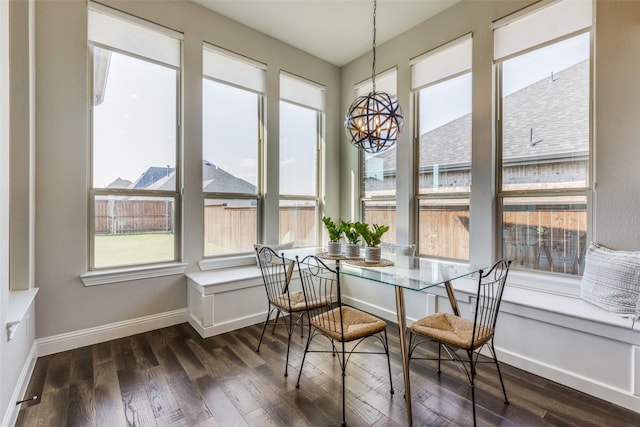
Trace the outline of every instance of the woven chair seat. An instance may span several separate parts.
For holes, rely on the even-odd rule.
[[[288,312],[298,312],[307,310],[303,290],[298,291],[290,292],[289,295],[283,294],[277,296],[271,300],[271,303],[279,308]]]
[[[475,342],[471,343],[474,323],[473,320],[466,319],[449,313],[437,313],[421,319],[412,324],[411,331],[443,343],[451,344],[464,349],[468,350],[477,348],[491,339],[493,332],[492,328],[481,327],[476,332]]]
[[[343,341],[348,342],[386,330],[386,322],[368,313],[346,306],[342,306],[342,318],[344,331],[341,335],[340,324],[340,313],[338,308],[323,313],[311,318],[311,324],[321,332],[339,342]],[[344,335],[344,340],[341,336]]]

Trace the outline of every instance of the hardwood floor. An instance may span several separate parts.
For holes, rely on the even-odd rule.
[[[187,323],[175,326],[39,358],[25,396],[38,396],[37,400],[22,404],[16,426],[108,426],[331,426],[340,424],[340,368],[331,354],[312,353],[307,356],[299,390],[295,386],[304,346],[298,333],[293,336],[288,377],[283,377],[286,340],[285,328],[278,328],[274,336],[267,331],[259,353],[255,352],[262,326],[256,325],[203,340]],[[482,364],[479,368],[476,394],[479,426],[640,426],[640,415],[501,363],[510,406],[503,403],[499,381],[492,365]],[[383,355],[353,355],[347,367],[347,425],[352,426],[407,426],[397,326],[390,323],[388,330],[392,356],[392,371],[395,394],[389,394],[387,367]],[[443,364],[443,373],[438,377],[435,362],[412,361],[411,368],[414,426],[472,426],[470,389],[461,372],[451,364]],[[366,346],[379,346],[379,341],[369,340]]]

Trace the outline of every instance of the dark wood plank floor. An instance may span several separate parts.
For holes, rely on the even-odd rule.
[[[290,360],[289,377],[283,377],[286,337],[282,327],[273,336],[268,332],[259,353],[255,352],[262,326],[256,325],[203,340],[187,323],[39,358],[25,396],[38,396],[37,400],[22,405],[16,426],[107,426],[331,426],[340,424],[340,369],[332,355],[313,353],[307,357],[299,390],[294,387],[304,348],[299,334],[293,338]],[[477,392],[478,426],[640,426],[640,415],[509,366],[502,364],[505,383],[511,404],[504,405],[495,369],[491,364],[479,366]],[[395,395],[389,393],[386,362],[381,355],[353,355],[347,368],[347,424],[351,426],[407,426],[397,326],[390,323],[389,336],[392,351],[392,370]],[[434,362],[414,361],[411,366],[414,426],[472,426],[470,391],[462,373],[451,365],[444,365],[442,375],[437,375]],[[379,346],[377,340],[369,340],[368,347]]]

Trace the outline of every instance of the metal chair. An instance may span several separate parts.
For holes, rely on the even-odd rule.
[[[386,354],[388,366],[390,386],[390,394],[394,393],[392,384],[387,335],[386,330],[387,322],[370,314],[349,306],[343,305],[341,297],[339,266],[334,269],[330,268],[317,257],[310,255],[297,262],[308,312],[309,323],[311,327],[300,368],[296,388],[300,387],[300,380],[307,354],[311,352],[331,353],[338,358],[342,375],[342,426],[346,426],[345,415],[345,383],[346,365],[352,354]],[[359,344],[368,337],[375,337],[382,343],[383,351],[355,351]],[[310,349],[311,343],[316,336],[324,336],[331,341],[331,350]],[[353,343],[348,350],[345,343]]]
[[[278,322],[280,315],[284,316],[288,335],[286,360],[284,377],[288,376],[288,364],[291,339],[295,327],[300,323],[301,333],[303,337],[303,315],[306,310],[304,295],[302,290],[290,292],[289,286],[295,265],[293,261],[286,260],[269,247],[263,246],[256,249],[257,258],[262,274],[268,301],[268,307],[267,316],[256,351],[259,352],[264,334],[273,312],[277,312],[273,323],[273,333]],[[294,316],[297,317],[294,323]]]
[[[426,342],[436,342],[438,346],[438,372],[440,375],[441,352],[443,348],[450,358],[443,360],[459,362],[462,372],[466,374],[471,387],[474,427],[476,422],[475,386],[476,363],[495,363],[502,388],[505,404],[509,404],[493,342],[498,313],[511,261],[499,260],[486,272],[479,270],[479,283],[475,303],[475,308],[473,319],[469,319],[450,313],[438,313],[421,318],[411,325],[410,329],[409,350],[409,359],[437,360],[432,358],[414,356],[414,352],[419,345]],[[491,360],[479,360],[480,350],[486,346],[492,355]]]

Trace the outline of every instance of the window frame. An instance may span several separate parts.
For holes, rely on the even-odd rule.
[[[107,283],[109,279],[101,279],[105,272],[112,271],[124,271],[157,266],[161,269],[168,264],[178,264],[182,257],[181,249],[182,245],[182,145],[182,81],[183,75],[181,54],[179,66],[172,65],[94,41],[88,38],[87,43],[89,67],[88,73],[93,83],[94,63],[94,47],[106,50],[174,70],[176,74],[175,85],[176,94],[175,129],[176,133],[175,152],[175,181],[176,185],[173,191],[156,189],[150,190],[114,188],[95,188],[93,181],[94,157],[94,84],[90,83],[90,96],[88,100],[89,120],[89,127],[88,174],[89,178],[88,187],[88,274],[81,276],[86,285],[100,284]],[[96,228],[95,207],[96,199],[101,196],[166,198],[173,199],[174,206],[173,245],[173,259],[154,262],[143,262],[100,267],[95,267],[95,246]],[[180,53],[183,49],[182,36],[170,30],[153,23],[144,21],[138,18],[101,5],[90,2],[87,13],[97,12],[160,32],[167,36],[176,39],[179,43]]]
[[[315,195],[288,194],[282,193],[278,189],[278,216],[280,216],[281,203],[289,201],[313,202],[315,206],[314,224],[315,230],[315,246],[321,245],[323,241],[323,227],[320,226],[322,214],[322,193],[324,178],[324,157],[323,147],[326,123],[325,122],[325,110],[326,106],[324,100],[326,90],[324,86],[305,78],[294,75],[281,69],[279,78],[281,82],[283,77],[297,81],[310,87],[317,87],[322,93],[323,100],[321,109],[319,108],[289,99],[283,97],[281,92],[278,102],[279,109],[283,102],[284,103],[309,110],[315,112],[316,124],[316,133],[315,144],[316,160],[315,162],[316,174],[314,190]],[[279,244],[284,244],[289,242],[281,242],[279,237]],[[281,124],[282,116],[280,116],[279,129]],[[279,230],[279,236],[282,236],[282,230]],[[280,178],[280,169],[278,169],[278,177]],[[280,146],[280,140],[277,145]]]
[[[467,33],[417,57],[411,61],[412,75],[412,89],[414,126],[413,133],[415,164],[413,179],[415,191],[415,231],[416,255],[430,258],[461,261],[469,261],[470,256],[471,238],[470,232],[466,243],[469,249],[466,258],[449,257],[420,252],[421,242],[421,224],[420,219],[421,205],[430,201],[466,201],[463,205],[467,207],[470,224],[471,222],[471,184],[466,191],[449,191],[421,192],[420,183],[420,119],[421,110],[420,95],[422,90],[442,84],[464,76],[469,75],[471,80],[469,95],[471,121],[469,131],[470,135],[469,146],[469,175],[472,183],[473,179],[472,151],[473,127],[473,78],[472,61],[473,33]],[[416,77],[421,75],[419,71],[414,75],[414,66],[420,66],[423,61],[433,60],[438,58],[440,63],[447,61],[446,66],[436,72],[427,79]],[[454,61],[454,66],[448,63]],[[463,56],[468,53],[470,57]],[[416,84],[416,79],[421,82]]]
[[[594,64],[594,43],[593,24],[589,27],[561,35],[531,46],[498,59],[494,59],[495,97],[496,170],[495,179],[497,202],[497,212],[496,219],[497,225],[496,234],[497,250],[500,257],[505,257],[504,228],[505,200],[518,198],[533,200],[540,198],[558,199],[562,197],[572,198],[581,196],[586,202],[586,233],[584,238],[586,242],[590,241],[593,231],[593,222],[594,150],[594,132],[593,114],[594,102],[593,98],[594,90],[593,68]],[[586,171],[586,185],[582,187],[543,189],[517,189],[507,190],[503,188],[503,170],[504,166],[503,151],[504,146],[503,129],[503,96],[502,92],[503,72],[502,68],[505,61],[572,38],[589,33],[589,53],[588,110],[589,114],[588,123],[588,129],[589,135]],[[524,267],[513,264],[513,268],[526,277],[538,274],[544,274],[549,276],[566,277],[572,282],[581,276],[582,270],[578,274],[554,271],[549,271],[532,267]],[[538,288],[553,292],[562,292],[555,288],[551,289],[547,286],[529,283],[527,286]],[[575,288],[574,284],[567,288]],[[531,12],[535,14],[537,10]]]
[[[392,204],[394,208],[395,223],[397,224],[397,185],[398,173],[396,162],[395,177],[395,187],[393,191],[393,195],[366,195],[365,178],[366,166],[365,168],[366,153],[362,150],[358,150],[359,182],[359,208],[360,221],[365,221],[367,204],[386,203]],[[375,74],[376,84],[376,91],[381,92],[385,92],[397,99],[398,93],[398,68],[395,66]],[[365,95],[371,91],[373,83],[372,79],[369,78],[354,85],[354,97]],[[384,242],[389,243],[396,243],[397,227],[394,229],[390,229],[384,236]],[[397,158],[397,142],[390,147],[396,150],[396,160]]]
[[[256,205],[256,235],[254,241],[258,242],[263,232],[264,222],[264,190],[265,186],[264,173],[264,152],[266,148],[265,139],[266,132],[265,128],[266,118],[266,97],[265,92],[254,89],[219,78],[208,75],[203,70],[202,81],[207,80],[251,93],[257,96],[257,110],[258,114],[257,121],[258,125],[256,146],[257,160],[257,171],[256,193],[208,192],[204,190],[201,184],[202,202],[202,209],[205,209],[206,201],[210,199],[237,200],[254,200]],[[222,55],[226,55],[231,59],[261,68],[266,72],[266,66],[252,59],[204,42],[202,55],[208,49]],[[205,226],[205,218],[203,214],[203,221],[202,225],[203,237],[202,256],[203,260],[218,260],[226,258],[241,257],[252,253],[251,250],[229,254],[213,255],[206,255],[204,246]],[[202,151],[202,160],[204,161],[204,152]],[[205,143],[203,134],[203,148]]]

